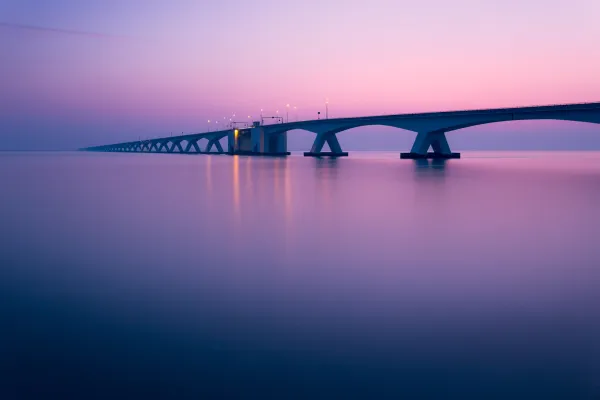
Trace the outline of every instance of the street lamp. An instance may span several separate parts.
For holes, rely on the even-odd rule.
[[[296,123],[298,120],[297,108],[295,105],[294,108]]]
[[[327,98],[326,100],[326,104],[325,102],[326,108],[326,119],[328,119],[328,106],[329,102]]]
[[[286,122],[289,122],[289,109],[290,107],[289,102],[286,106]]]
[[[210,132],[210,120],[206,121],[208,122],[207,128],[207,132]]]

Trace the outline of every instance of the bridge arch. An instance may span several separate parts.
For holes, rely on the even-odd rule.
[[[337,138],[337,134],[358,128],[372,126],[391,127],[406,131],[416,132],[417,136],[410,153],[426,154],[431,146],[434,152],[452,154],[446,138],[445,133],[472,127],[506,122],[529,121],[555,121],[574,122],[588,124],[600,124],[600,116],[558,116],[554,117],[538,116],[514,118],[514,115],[491,118],[481,118],[471,121],[454,121],[450,120],[437,122],[437,124],[431,124],[423,130],[410,129],[402,120],[394,121],[361,121],[330,126],[326,129],[318,129],[311,127],[296,127],[288,131],[303,131],[310,132],[316,135],[310,153],[318,154],[323,151],[324,146],[328,145],[332,153],[343,153]],[[283,132],[275,132],[278,134]]]
[[[600,118],[595,120],[591,118],[584,119],[578,118],[533,118],[529,119],[524,118],[520,119],[506,119],[500,120],[480,121],[469,123],[464,123],[453,125],[439,129],[439,131],[449,132],[463,129],[477,126],[488,125],[505,122],[542,121],[558,121],[575,122],[589,124],[600,124]]]
[[[453,120],[449,119],[426,124],[419,125],[406,121],[403,119],[384,121],[358,121],[350,123],[339,123],[322,127],[310,126],[299,126],[286,129],[274,130],[269,134],[278,134],[291,131],[299,130],[311,132],[318,135],[323,134],[330,135],[361,127],[376,126],[392,127],[415,132],[448,132],[452,131],[480,125],[486,125],[499,122],[514,121],[561,121],[580,122],[596,124],[600,124],[600,113],[597,117],[591,116],[579,117],[575,115],[562,117],[542,117],[534,116],[529,118],[525,117],[514,117],[512,115],[493,118],[481,118],[474,120]]]
[[[314,143],[316,138],[319,134],[323,135],[324,140],[323,147],[323,151],[333,151],[328,141],[333,136],[338,139],[342,148],[345,146],[345,139],[342,139],[338,134],[359,134],[358,130],[362,128],[383,128],[383,132],[381,131],[377,132],[377,137],[381,134],[389,135],[394,132],[399,133],[393,135],[394,145],[395,148],[409,146],[414,139],[416,132],[401,128],[388,124],[371,123],[369,124],[363,124],[356,126],[350,126],[340,127],[332,131],[321,133],[302,128],[295,128],[288,131],[288,144],[292,143],[296,146],[312,146],[305,141],[309,140]],[[302,140],[294,140],[296,133],[300,136],[302,136]]]

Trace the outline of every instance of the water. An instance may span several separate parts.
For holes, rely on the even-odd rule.
[[[0,322],[0,398],[309,398],[561,398],[597,398],[600,394],[600,153],[471,153],[437,166],[398,159],[398,153],[352,153],[348,159],[322,160],[294,156],[284,159],[146,154],[58,153],[0,153]]]

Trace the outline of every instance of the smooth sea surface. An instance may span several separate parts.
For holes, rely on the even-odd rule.
[[[463,159],[431,164],[399,159],[398,153],[352,152],[346,159],[276,158],[71,152],[67,153],[0,153],[0,399],[180,398],[298,399],[600,399],[600,152],[463,152]]]

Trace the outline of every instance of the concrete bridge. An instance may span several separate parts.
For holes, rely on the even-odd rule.
[[[214,132],[191,134],[92,147],[81,149],[88,151],[221,154],[268,155],[273,156],[288,155],[287,146],[287,136],[290,131],[303,130],[315,133],[316,137],[311,149],[305,156],[345,156],[337,138],[338,133],[357,127],[375,125],[395,127],[416,132],[416,138],[410,152],[401,154],[401,158],[460,158],[460,153],[452,153],[446,137],[447,132],[473,126],[505,121],[524,120],[562,120],[586,122],[600,124],[600,102],[592,103],[472,110],[406,114],[345,118],[325,119],[265,125],[255,121],[251,127],[243,129],[231,129]],[[219,141],[227,136],[227,153],[222,147]],[[330,147],[330,152],[322,152],[325,142]]]

